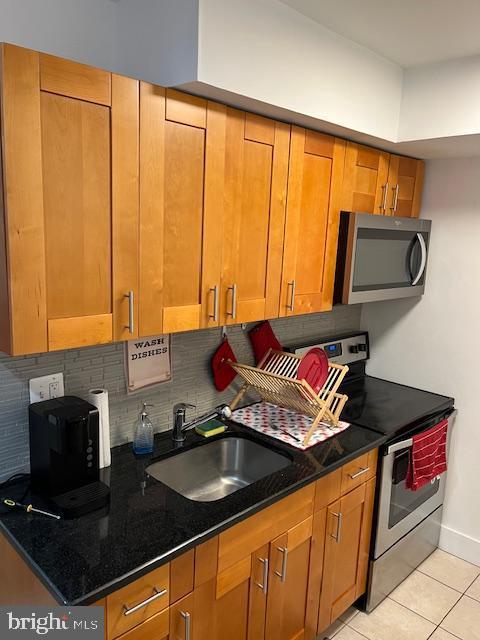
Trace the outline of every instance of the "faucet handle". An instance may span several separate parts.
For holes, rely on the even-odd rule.
[[[198,407],[194,404],[182,402],[174,405],[173,409],[173,413],[176,414],[180,410],[184,411],[188,408],[191,408],[195,409]]]

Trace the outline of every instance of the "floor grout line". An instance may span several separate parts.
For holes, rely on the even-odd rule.
[[[366,638],[366,640],[370,640],[372,639],[367,636],[366,636],[362,633],[358,631],[358,630],[351,626],[350,626],[347,622],[345,626],[347,626],[354,631],[363,638]]]
[[[465,594],[465,591],[461,591],[444,582],[433,576],[432,576],[419,568],[418,568],[413,571],[417,571],[430,578],[443,585],[444,586],[446,586],[460,594]],[[467,588],[467,591],[477,579],[479,576],[480,578],[480,573],[479,573],[472,582]],[[406,578],[407,580],[409,576]],[[413,573],[411,575],[415,572],[411,572]]]

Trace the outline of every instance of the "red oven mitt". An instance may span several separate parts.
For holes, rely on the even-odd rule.
[[[282,347],[275,335],[270,323],[267,319],[266,321],[262,322],[249,331],[249,336],[255,356],[256,363],[259,363],[270,348],[272,349],[281,351]]]
[[[223,391],[229,386],[236,376],[237,374],[228,363],[228,359],[234,362],[238,362],[226,336],[222,341],[222,342],[213,355],[211,361],[211,367],[215,386],[218,391]]]

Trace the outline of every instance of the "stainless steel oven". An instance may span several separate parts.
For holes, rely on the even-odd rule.
[[[417,491],[410,491],[406,486],[406,479],[413,433],[387,443],[381,452],[378,477],[379,481],[377,511],[367,604],[367,610],[371,611],[437,547],[440,534],[441,514],[445,494],[446,472]],[[448,429],[447,450],[448,454],[450,436],[457,411],[450,409],[443,414],[433,417],[415,429],[414,434],[427,430],[446,417],[449,423]]]
[[[424,291],[431,227],[431,220],[342,212],[340,226],[335,289],[335,301],[346,304],[366,302],[423,295]]]

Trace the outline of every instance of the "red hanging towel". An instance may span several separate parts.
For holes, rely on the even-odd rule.
[[[258,364],[270,348],[281,351],[282,347],[275,335],[268,320],[263,322],[262,322],[249,331],[249,336],[253,349],[256,362]]]
[[[229,386],[236,376],[237,374],[228,363],[228,359],[234,362],[238,362],[226,336],[222,341],[222,342],[213,355],[211,361],[211,367],[215,386],[218,391],[223,391]]]
[[[406,480],[406,487],[412,490],[416,491],[447,470],[446,447],[448,421],[445,419],[428,430],[417,435],[413,436],[413,440]]]

